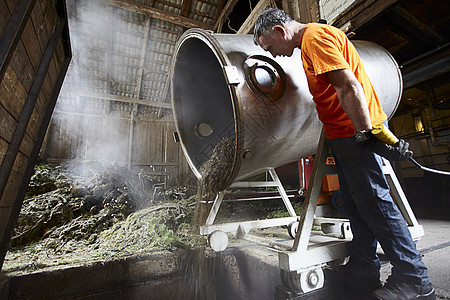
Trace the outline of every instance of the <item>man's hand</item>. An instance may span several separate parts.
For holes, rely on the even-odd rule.
[[[409,143],[401,139],[394,145],[389,145],[381,141],[374,137],[367,141],[363,146],[370,148],[370,150],[391,161],[396,161],[407,160],[414,154],[410,151],[408,151]]]

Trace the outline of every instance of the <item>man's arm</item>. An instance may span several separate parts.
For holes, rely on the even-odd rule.
[[[339,70],[331,71],[324,74],[328,81],[332,84],[336,91],[338,99],[342,107],[349,117],[353,124],[356,131],[372,129],[371,121],[367,103],[362,85],[360,83],[349,69],[341,69]]]

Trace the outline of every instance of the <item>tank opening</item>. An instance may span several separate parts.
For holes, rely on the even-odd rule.
[[[206,138],[212,134],[213,132],[213,130],[211,126],[207,123],[202,122],[195,125],[195,131],[196,135],[200,138]]]
[[[265,56],[259,55],[251,55],[244,61],[244,69],[246,76],[246,81],[251,90],[258,96],[258,98],[266,99],[273,103],[281,99],[286,91],[286,76],[282,68],[273,60]]]
[[[273,89],[276,85],[276,76],[273,71],[269,68],[263,66],[261,67],[257,67],[254,72],[255,79],[257,83],[262,89],[267,90]]]
[[[181,142],[183,143],[185,154],[198,178],[200,175],[199,171],[203,164],[210,159],[218,143],[224,139],[236,140],[235,117],[233,107],[233,96],[227,83],[223,70],[223,66],[208,42],[195,37],[188,37],[180,44],[174,64],[173,75],[172,98],[177,126]]]

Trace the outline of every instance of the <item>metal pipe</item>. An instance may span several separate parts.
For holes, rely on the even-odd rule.
[[[322,126],[318,118],[301,63],[300,49],[296,49],[292,57],[280,57],[273,59],[259,47],[253,44],[252,35],[216,34],[198,29],[192,29],[185,32],[178,41],[171,66],[171,76],[172,102],[176,127],[183,151],[196,177],[201,178],[199,170],[204,163],[209,160],[216,145],[224,138],[233,139],[235,147],[233,165],[223,180],[223,188],[228,187],[234,180],[241,180],[268,169],[278,167],[316,152]],[[397,64],[387,51],[371,42],[355,41],[355,45],[365,65],[366,70],[378,94],[387,115],[391,117],[398,106],[402,90],[402,78]]]

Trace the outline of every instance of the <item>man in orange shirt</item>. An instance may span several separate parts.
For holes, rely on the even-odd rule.
[[[259,16],[256,22],[254,32],[254,42],[274,56],[291,56],[295,48],[301,48],[303,65],[320,120],[324,123],[325,134],[336,161],[342,194],[354,237],[352,242],[349,262],[337,270],[338,278],[345,278],[356,289],[361,288],[369,292],[377,299],[435,299],[434,289],[429,279],[425,266],[402,216],[389,193],[389,187],[382,170],[382,161],[380,155],[390,160],[399,160],[406,159],[412,154],[407,152],[408,144],[402,140],[393,146],[378,141],[370,132],[375,125],[387,124],[387,118],[356,50],[343,32],[338,29],[328,25],[312,23],[304,24],[295,21],[283,11],[278,9],[268,9]],[[377,241],[381,244],[393,267],[391,276],[382,288],[380,281],[380,261],[376,253]]]

